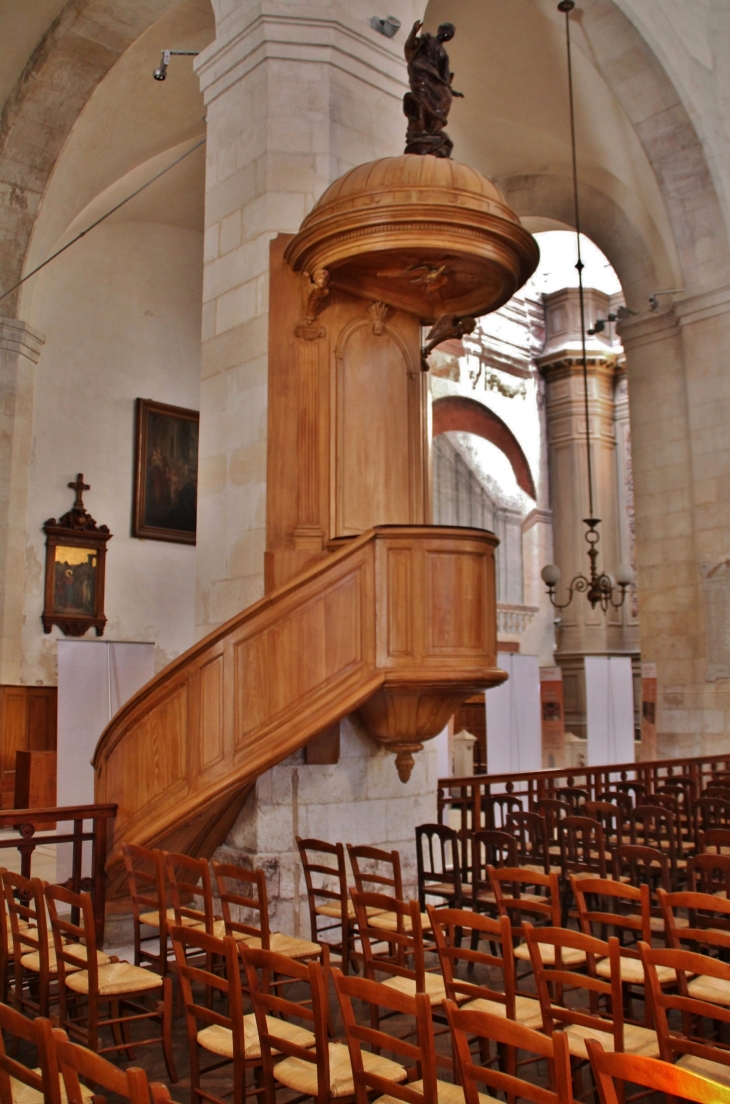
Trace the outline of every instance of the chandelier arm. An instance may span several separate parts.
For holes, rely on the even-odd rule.
[[[555,587],[549,587],[548,593],[552,606],[557,610],[562,610],[568,607],[571,603],[575,593],[584,593],[590,588],[591,582],[584,575],[580,574],[572,579],[568,590],[568,600],[564,603],[559,603],[554,600],[555,591]]]

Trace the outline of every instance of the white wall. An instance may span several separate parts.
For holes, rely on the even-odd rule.
[[[41,624],[45,554],[43,523],[50,517],[58,517],[72,507],[73,493],[65,486],[80,470],[91,487],[84,500],[98,524],[107,524],[113,534],[107,553],[105,638],[156,642],[155,666],[158,670],[193,642],[195,570],[195,547],[130,537],[133,486],[135,398],[143,397],[195,409],[199,408],[200,308],[202,289],[202,235],[196,231],[156,223],[119,223],[104,224],[45,269],[33,293],[33,323],[47,338],[36,372],[30,488],[27,521],[26,589],[22,679],[27,683],[56,683],[56,629],[44,636]]]

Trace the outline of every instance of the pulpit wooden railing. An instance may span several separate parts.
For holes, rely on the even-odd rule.
[[[710,777],[719,771],[730,771],[730,755],[657,760],[586,767],[563,768],[520,773],[488,774],[440,779],[438,793],[438,821],[469,833],[477,826],[486,828],[485,814],[490,796],[499,793],[513,793],[520,797],[526,810],[531,811],[540,799],[554,797],[560,787],[578,787],[587,791],[591,801],[618,782],[636,782],[644,787],[648,796],[673,778],[688,778],[693,799],[700,796]]]
[[[476,529],[384,526],[335,544],[331,554],[228,622],[180,657],[137,693],[112,720],[101,737],[94,756],[96,799],[119,804],[107,867],[112,877],[119,872],[123,841],[209,855],[228,832],[254,779],[344,716],[356,710],[373,738],[397,753],[401,775],[408,773],[408,761],[424,739],[437,734],[463,699],[505,677],[496,665],[496,609],[494,579],[494,535]]]

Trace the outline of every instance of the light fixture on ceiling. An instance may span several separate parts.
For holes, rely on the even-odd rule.
[[[609,607],[617,609],[624,604],[627,592],[634,579],[633,569],[628,565],[620,564],[616,569],[614,577],[598,569],[599,519],[594,516],[594,510],[587,365],[585,307],[579,201],[570,26],[570,13],[575,7],[575,0],[560,0],[558,11],[565,14],[573,180],[574,207],[577,247],[577,264],[581,329],[581,340],[586,436],[589,517],[584,520],[590,568],[588,577],[581,572],[569,582],[567,602],[556,602],[556,589],[561,577],[560,568],[553,564],[545,566],[541,572],[552,606],[560,611],[570,605],[575,593],[585,593],[593,609],[599,604],[605,613]],[[599,332],[597,325],[593,332]]]
[[[152,72],[153,78],[157,81],[164,81],[167,77],[167,70],[171,56],[197,56],[200,51],[168,50],[162,50],[160,66]]]

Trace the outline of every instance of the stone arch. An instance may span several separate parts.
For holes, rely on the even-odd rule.
[[[479,436],[497,446],[507,457],[513,469],[518,485],[528,495],[536,501],[536,490],[529,464],[520,444],[505,422],[489,408],[473,399],[460,396],[448,396],[433,401],[433,437],[448,431],[468,432]]]
[[[30,238],[47,183],[64,144],[89,97],[117,61],[146,29],[174,6],[178,0],[74,0],[69,0],[32,54],[4,108],[0,128],[0,290],[6,290],[20,279]],[[17,293],[3,300],[0,313],[13,317],[17,309]]]

